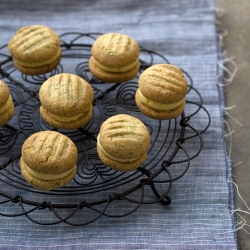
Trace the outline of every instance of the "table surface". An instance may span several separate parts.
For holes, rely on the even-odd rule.
[[[236,205],[234,207],[243,209],[249,213],[250,209],[246,205],[248,203],[250,208],[250,197],[248,197],[249,176],[247,174],[248,153],[247,149],[248,149],[247,145],[241,145],[248,143],[247,138],[247,129],[249,125],[248,117],[244,114],[247,114],[247,105],[242,101],[243,95],[247,95],[249,90],[247,90],[248,76],[249,73],[247,61],[248,52],[247,50],[248,34],[243,33],[248,27],[249,11],[248,7],[250,6],[249,0],[242,0],[238,1],[230,0],[215,0],[216,2],[218,17],[218,29],[225,32],[220,33],[222,38],[223,46],[222,48],[225,53],[225,60],[229,59],[232,61],[225,64],[225,67],[229,69],[229,74],[225,74],[225,77],[233,77],[232,81],[229,86],[224,87],[226,98],[226,106],[231,108],[226,110],[230,115],[226,116],[226,121],[229,126],[225,126],[225,130],[229,134],[226,138],[230,149],[234,167],[233,168],[234,181],[237,183],[241,196],[237,193],[235,195]],[[245,219],[246,223],[245,227],[238,231],[239,245],[239,249],[250,249],[250,235],[244,229],[250,231],[250,216],[246,213],[238,212],[238,214],[242,215],[242,218],[238,217],[239,223],[237,227],[243,225],[242,220]],[[217,79],[216,71],[211,73],[208,69],[208,66],[201,69],[200,75],[198,74],[197,78],[198,80],[203,71],[208,73],[209,78],[216,85]],[[210,0],[204,1],[204,5],[203,7],[202,3],[196,4],[200,1],[194,1],[196,9],[200,6],[204,12],[204,6],[212,6]],[[217,162],[211,161],[213,167],[211,173],[218,177],[216,173],[217,167]],[[215,38],[215,34],[213,25],[210,25],[209,31],[212,31],[212,36],[209,38]],[[59,26],[60,33],[73,25],[69,24],[60,28]],[[216,93],[217,95],[217,87],[214,85],[212,99]],[[231,74],[235,71],[235,65],[237,65],[237,70],[235,76]],[[214,129],[218,129],[218,123],[214,123]],[[215,42],[212,48],[214,53],[216,50]],[[192,16],[192,7],[187,16]],[[208,17],[210,17],[213,12],[213,7],[209,13]],[[226,234],[220,234],[220,237],[227,238]],[[212,146],[219,147],[219,143],[214,144],[214,140]],[[218,224],[221,229],[224,224],[219,222]],[[31,20],[37,20],[36,16],[32,16]],[[227,211],[228,208],[228,204],[223,203]],[[58,20],[54,19],[57,21],[62,17],[59,12]],[[222,242],[219,247],[226,247]],[[200,47],[202,48],[200,52],[204,53],[204,47]],[[219,142],[224,143],[223,139],[220,138]],[[216,197],[221,198],[218,191]],[[211,214],[208,214],[207,218],[212,218]],[[71,23],[76,24],[75,18]],[[243,203],[241,197],[245,200],[246,204]],[[212,68],[216,68],[212,62]],[[214,236],[218,236],[213,230]],[[86,22],[86,16],[84,16],[85,24]],[[196,67],[192,65],[191,70]],[[219,108],[217,113],[221,114]],[[23,232],[25,231],[21,222]],[[65,15],[63,15],[63,20],[65,20]],[[47,23],[48,19],[45,19],[45,23]],[[208,44],[212,41],[208,39]],[[175,48],[178,44],[173,44]],[[214,227],[214,222],[210,224]],[[44,10],[41,6],[38,8]],[[222,129],[219,125],[219,131]],[[26,218],[17,218],[21,220]],[[98,234],[97,240],[100,239]],[[96,8],[100,8],[99,4]],[[148,10],[152,11],[152,7]],[[88,20],[92,21],[92,17]],[[19,23],[20,19],[15,23]],[[1,27],[5,27],[4,23]],[[200,59],[204,60],[204,56]],[[243,108],[245,112],[241,112]],[[223,156],[224,154],[224,147],[223,149]],[[177,29],[179,26],[175,26]],[[147,45],[147,39],[145,44]],[[230,215],[228,213],[226,217]],[[202,224],[196,224],[196,226]],[[207,230],[206,226],[204,229]]]
[[[224,30],[223,49],[226,59],[232,57],[233,62],[230,61],[224,65],[230,70],[233,75],[236,68],[236,73],[229,85],[225,87],[226,107],[230,107],[226,111],[230,114],[225,117],[230,127],[230,131],[226,128],[227,132],[231,131],[232,133],[227,139],[230,150],[233,163],[233,170],[234,180],[238,187],[238,190],[241,196],[248,205],[250,205],[250,198],[249,194],[250,184],[250,177],[249,164],[250,160],[249,147],[249,138],[248,133],[250,126],[249,104],[246,100],[249,98],[250,92],[249,84],[250,70],[250,49],[249,51],[250,37],[249,27],[250,21],[250,4],[249,0],[242,0],[238,1],[232,0],[216,0],[216,5],[219,11],[218,22],[219,20],[219,29]],[[238,241],[239,249],[250,249],[250,235],[242,229],[238,231]],[[235,207],[247,211],[247,208],[236,191],[235,198]],[[250,216],[244,215],[244,218],[249,225]],[[250,231],[249,227],[243,227],[247,230]],[[240,222],[242,218],[238,218],[238,222]],[[228,74],[224,77],[230,77]]]

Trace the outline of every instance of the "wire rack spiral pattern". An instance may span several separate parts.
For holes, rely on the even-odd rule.
[[[177,118],[166,121],[158,121],[147,118],[140,112],[135,104],[134,95],[137,88],[137,80],[141,72],[151,65],[158,63],[169,63],[167,59],[158,53],[140,47],[140,70],[136,78],[131,81],[120,84],[110,84],[102,83],[89,72],[88,63],[91,53],[91,46],[93,42],[100,34],[96,33],[85,34],[72,32],[61,35],[62,60],[59,66],[50,73],[37,76],[29,76],[21,74],[15,68],[5,45],[0,48],[0,78],[9,85],[15,106],[15,115],[11,122],[0,129],[0,156],[4,159],[0,163],[0,183],[3,187],[0,192],[0,215],[12,217],[25,216],[35,223],[43,225],[65,223],[70,225],[81,226],[94,222],[102,216],[117,218],[131,214],[143,204],[161,203],[167,205],[171,203],[169,193],[174,181],[180,179],[187,171],[192,160],[197,157],[202,149],[202,135],[208,128],[210,124],[210,117],[208,112],[204,107],[201,95],[193,86],[191,77],[184,71],[189,87],[185,111]],[[27,137],[36,132],[43,130],[55,130],[41,119],[39,112],[40,103],[38,98],[39,86],[51,76],[63,72],[75,73],[89,82],[95,91],[93,117],[87,125],[76,130],[69,131],[57,130],[72,139],[77,146],[79,154],[77,165],[78,169],[74,180],[66,187],[51,191],[38,191],[29,186],[22,177],[19,166],[21,145]],[[109,117],[119,113],[126,113],[137,117],[143,121],[150,131],[151,139],[151,144],[146,162],[135,171],[127,173],[118,172],[107,167],[99,160],[96,150],[96,139],[102,122]],[[205,120],[207,125],[201,129],[199,125],[199,119]],[[13,203],[12,209],[8,208],[10,203]],[[48,219],[44,220],[44,213]]]

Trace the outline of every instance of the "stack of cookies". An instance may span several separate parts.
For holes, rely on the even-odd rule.
[[[92,55],[89,61],[89,68],[93,75],[100,80],[104,82],[117,83],[121,83],[133,79],[137,74],[139,70],[139,58],[140,49],[138,43],[132,38],[126,35],[117,33],[108,33],[98,37],[91,47]]]
[[[55,128],[60,129],[75,129],[80,127],[88,123],[92,116],[92,104],[94,97],[94,92],[90,84],[86,81],[80,77],[76,75],[67,73],[62,73],[51,77],[42,84],[39,91],[39,98],[41,103],[40,112],[41,116],[48,124]]]
[[[55,131],[41,131],[30,136],[24,143],[22,147],[22,155],[20,160],[20,164],[21,172],[27,182],[36,189],[41,190],[52,190],[67,185],[74,177],[76,173],[76,164],[78,157],[77,147],[75,145],[68,137],[62,134]]]
[[[61,57],[60,37],[51,29],[49,27],[40,25],[33,25],[31,26],[26,26],[19,29],[14,35],[9,42],[8,45],[9,52],[12,57],[13,62],[16,68],[21,72],[28,75],[37,75],[47,73],[53,70],[60,63]]]
[[[137,105],[141,112],[147,116],[154,119],[163,120],[167,120],[178,117],[183,111],[185,106],[185,98],[188,90],[188,86],[186,80],[182,71],[177,66],[168,64],[157,64],[150,67],[143,72],[140,76],[138,82],[138,88],[136,92],[135,99]]]
[[[9,89],[9,88],[6,83],[1,80],[0,81],[0,127],[5,125],[13,118],[14,114],[14,106],[11,95]]]
[[[103,163],[112,168],[121,171],[126,172],[134,170],[143,164],[147,157],[147,153],[150,145],[150,135],[148,130],[146,126],[139,119],[129,115],[125,114],[119,114],[109,118],[105,121],[103,123],[100,129],[100,132],[97,138],[97,151],[99,156]]]

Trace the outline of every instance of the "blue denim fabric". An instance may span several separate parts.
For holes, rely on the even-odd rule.
[[[121,218],[115,219],[103,216],[94,223],[81,227],[74,227],[62,223],[51,226],[43,226],[37,225],[23,216],[12,217],[0,216],[0,249],[105,249],[174,249],[178,250],[213,249],[237,249],[236,236],[233,230],[235,225],[230,213],[233,208],[233,189],[228,183],[231,178],[231,162],[227,155],[223,135],[223,111],[224,106],[223,91],[218,89],[217,80],[223,73],[217,66],[217,62],[222,56],[218,44],[217,33],[215,25],[215,18],[214,1],[208,0],[177,0],[136,1],[132,0],[120,1],[113,0],[93,1],[65,1],[55,0],[33,1],[29,0],[17,1],[0,1],[0,14],[1,45],[7,44],[16,30],[25,25],[42,24],[49,26],[59,34],[73,31],[85,33],[96,32],[115,32],[124,33],[131,36],[143,47],[157,52],[165,56],[170,62],[185,70],[192,77],[194,86],[202,95],[205,106],[212,118],[210,127],[202,136],[204,144],[200,155],[192,160],[188,172],[180,179],[174,183],[170,193],[172,203],[168,207],[158,203],[141,206],[134,214]],[[4,208],[0,208],[1,213],[20,213],[20,207],[9,202]],[[194,125],[201,128],[206,126],[207,120],[201,116],[194,120]],[[47,219],[41,210],[34,213],[34,218]],[[8,185],[0,182],[0,189],[8,191]],[[16,154],[21,149],[19,144],[10,152]],[[0,165],[9,157],[1,155]],[[28,85],[31,89],[36,87]],[[17,120],[12,120],[14,125]]]

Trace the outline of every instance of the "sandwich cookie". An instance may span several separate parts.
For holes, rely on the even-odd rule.
[[[28,75],[35,75],[47,73],[53,70],[60,63],[61,57],[60,37],[51,29],[49,27],[41,25],[33,25],[31,26],[25,26],[19,29],[14,35],[11,39],[8,44],[8,48],[9,52],[12,57],[15,67],[21,72]]]
[[[27,138],[22,147],[20,163],[21,172],[26,181],[33,187],[38,190],[52,190],[66,185],[72,180],[76,173],[76,163],[78,158],[78,154],[77,149],[75,145],[71,139],[66,136],[55,131],[42,131],[37,133],[36,133]]]
[[[39,91],[39,97],[41,104],[40,113],[45,122],[46,122],[53,127],[59,129],[64,129],[69,130],[78,128],[88,123],[92,116],[93,111],[93,107],[92,103],[94,98],[94,92],[90,84],[86,81],[80,77],[73,74],[63,73],[51,77],[42,84]]]
[[[108,33],[98,37],[91,47],[92,55],[89,61],[89,68],[92,74],[98,79],[104,82],[113,83],[121,83],[133,79],[137,74],[139,70],[139,59],[138,59],[140,51],[139,45],[137,43],[134,39],[126,35],[117,33]]]
[[[13,118],[14,114],[14,104],[8,87],[1,79],[0,82],[0,126],[4,126],[5,125]]]
[[[174,118],[180,115],[183,111],[186,103],[185,98],[188,90],[188,86],[186,80],[182,71],[176,66],[168,64],[156,64],[146,69],[140,76],[138,82],[138,88],[135,95],[135,100],[138,107],[143,114],[154,119],[162,120],[166,120]]]
[[[147,157],[147,153],[150,145],[150,135],[148,130],[144,123],[137,118],[129,115],[124,114],[120,114],[111,117],[104,121],[101,126],[99,134],[97,140],[97,150],[100,160],[106,165],[116,170],[126,172],[134,170],[143,164]]]

